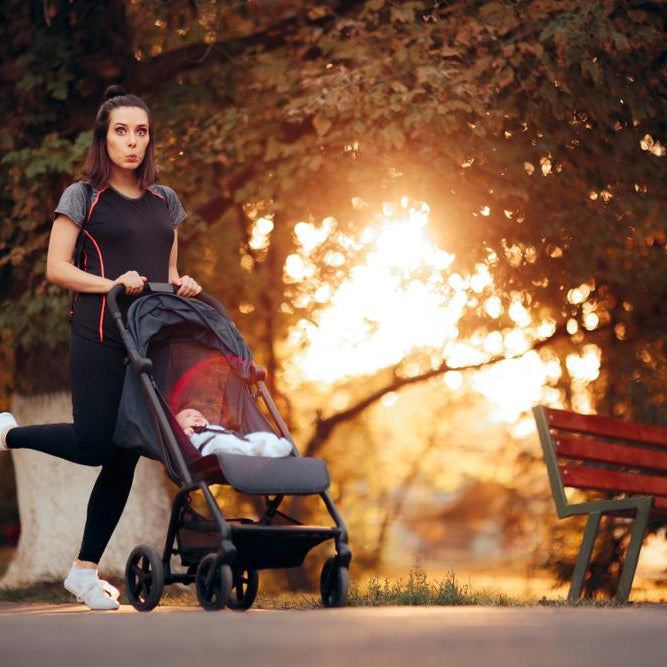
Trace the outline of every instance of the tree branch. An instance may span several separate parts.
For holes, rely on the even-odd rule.
[[[208,44],[200,43],[188,45],[165,53],[145,61],[135,61],[126,72],[126,83],[129,90],[140,91],[150,88],[180,73],[197,67],[209,57],[215,55],[226,61],[231,60],[253,46],[261,46],[266,50],[271,50],[287,44],[294,30],[304,19],[313,24],[325,26],[357,6],[363,4],[363,0],[349,0],[340,2],[336,9],[323,17],[314,20],[308,19],[308,10],[288,18],[261,31],[239,38],[218,41]]]
[[[397,374],[398,366],[393,367],[394,380],[373,392],[350,407],[325,418],[318,414],[315,430],[313,434],[306,444],[304,451],[304,456],[314,456],[320,451],[325,443],[330,437],[334,429],[341,424],[352,420],[387,394],[407,386],[417,384],[435,378],[449,371],[455,371],[476,370],[491,366],[502,361],[520,358],[530,351],[536,351],[551,344],[556,340],[570,336],[564,324],[556,328],[555,332],[549,337],[536,342],[530,349],[520,354],[510,356],[496,355],[482,363],[456,367],[451,366],[445,361],[436,368],[414,376],[402,377]],[[600,327],[598,331],[609,327]]]

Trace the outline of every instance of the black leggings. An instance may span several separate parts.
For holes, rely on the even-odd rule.
[[[74,423],[19,427],[9,430],[6,443],[10,449],[26,448],[50,454],[75,463],[102,468],[91,493],[82,543],[78,559],[98,563],[124,509],[132,485],[138,454],[115,446],[112,440],[123,384],[125,368],[123,362],[125,354],[121,349],[104,345],[72,334],[70,345],[70,374]]]

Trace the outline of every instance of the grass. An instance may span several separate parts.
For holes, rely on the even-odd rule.
[[[497,606],[509,606],[517,603],[503,593],[483,590],[474,592],[469,585],[459,583],[454,573],[450,571],[444,580],[436,582],[429,580],[425,572],[416,567],[408,573],[406,582],[401,579],[394,581],[372,576],[364,589],[352,582],[350,589],[348,605],[354,607],[387,606],[391,605],[406,606],[478,605]],[[61,604],[74,602],[73,596],[62,588],[62,581],[41,583],[18,589],[0,589],[0,601],[23,603]],[[288,593],[263,596],[260,592],[252,608],[276,610],[304,610],[322,608],[319,595]],[[194,586],[167,586],[159,605],[168,606],[197,607],[198,603]],[[113,584],[123,591],[123,581],[111,580]],[[121,592],[120,604],[129,604],[126,596]]]
[[[349,606],[385,606],[390,605],[413,606],[440,606],[447,605],[454,606],[467,605],[508,606],[516,603],[508,596],[500,592],[483,590],[474,592],[468,584],[462,584],[458,581],[454,572],[449,572],[444,580],[436,582],[429,581],[426,573],[419,568],[410,569],[406,582],[402,580],[392,581],[386,578],[382,580],[375,576],[370,578],[365,590],[361,590],[354,585],[350,585]]]
[[[552,600],[542,598],[539,602],[540,606],[555,607],[623,607],[635,604],[633,601],[624,602],[619,602],[613,599],[606,599],[586,598],[571,602],[564,598],[560,598]]]

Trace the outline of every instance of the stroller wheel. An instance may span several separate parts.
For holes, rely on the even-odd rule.
[[[249,609],[254,602],[257,594],[259,581],[258,571],[253,569],[241,570],[234,569],[233,574],[233,585],[230,596],[227,602],[227,607],[237,611],[243,611]]]
[[[322,601],[324,607],[341,607],[347,605],[347,600],[349,585],[349,572],[348,568],[337,565],[334,557],[330,557],[325,563],[323,567],[320,579],[320,589]]]
[[[132,606],[139,611],[150,611],[158,604],[164,589],[165,578],[164,567],[160,554],[153,547],[146,545],[140,545],[133,550],[128,558],[125,571],[126,592]]]
[[[231,567],[226,564],[216,566],[217,555],[213,553],[202,558],[197,570],[196,581],[197,594],[200,605],[205,609],[211,611],[222,609],[227,603],[232,589],[233,579]]]

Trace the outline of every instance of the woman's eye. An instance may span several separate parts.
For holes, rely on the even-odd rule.
[[[146,136],[147,134],[147,130],[145,129],[139,129],[137,133],[140,136]]]
[[[116,133],[120,135],[124,134],[126,129],[118,127],[120,128],[116,128]]]

